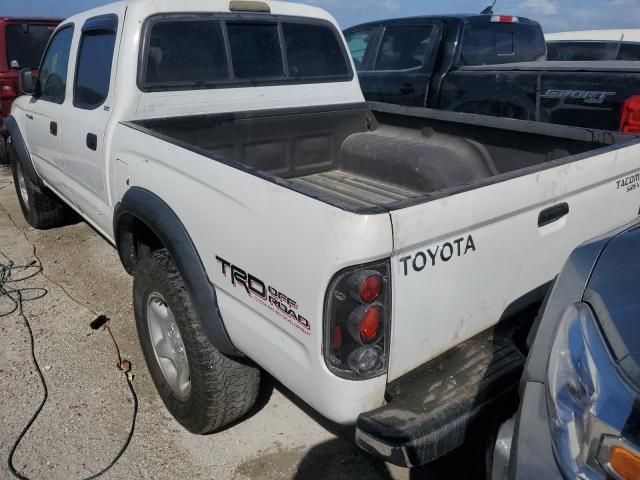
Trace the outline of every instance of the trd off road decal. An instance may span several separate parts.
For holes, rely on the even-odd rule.
[[[616,181],[616,185],[618,190],[622,190],[628,193],[635,190],[640,188],[640,173],[635,173],[635,174],[627,176],[622,179]]]
[[[546,99],[572,99],[583,100],[584,103],[589,104],[602,104],[608,97],[617,95],[617,92],[595,91],[569,90],[555,89],[548,89],[545,93],[541,94],[541,98]]]
[[[476,246],[472,235],[468,235],[466,238],[464,237],[438,245],[430,247],[423,251],[419,251],[411,255],[403,257],[399,259],[404,276],[408,276],[410,270],[416,272],[420,272],[430,266],[432,267],[439,263],[446,263],[455,259],[472,253],[476,251]]]
[[[308,336],[311,334],[311,326],[309,321],[299,313],[299,306],[293,299],[249,273],[225,260],[220,257],[216,256],[216,260],[221,264],[222,272],[225,277],[229,278],[233,286],[243,288],[249,296],[269,309],[287,321],[293,326]]]

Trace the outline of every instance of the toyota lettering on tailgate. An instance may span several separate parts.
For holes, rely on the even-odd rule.
[[[466,237],[462,237],[455,240],[446,242],[442,244],[430,247],[423,251],[419,251],[411,255],[403,257],[399,259],[405,276],[408,276],[410,270],[417,272],[421,272],[428,266],[434,266],[440,262],[446,263],[454,259],[467,255],[476,251],[476,246],[472,234]]]

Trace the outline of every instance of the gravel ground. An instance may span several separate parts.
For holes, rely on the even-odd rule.
[[[42,412],[16,452],[15,465],[22,475],[34,479],[74,479],[90,476],[108,465],[126,439],[131,420],[133,403],[123,376],[115,367],[115,358],[109,338],[103,331],[94,332],[88,327],[94,315],[67,296],[60,285],[78,302],[109,316],[123,355],[133,363],[134,383],[140,404],[135,434],[128,449],[118,463],[102,478],[109,479],[274,479],[334,480],[351,479],[463,478],[468,476],[446,465],[411,472],[386,465],[366,455],[353,445],[351,429],[333,425],[315,414],[290,392],[273,380],[269,380],[257,407],[249,418],[222,432],[207,437],[191,435],[170,417],[155,390],[138,344],[131,303],[132,280],[124,271],[113,248],[84,222],[46,231],[33,230],[23,220],[8,169],[0,167],[0,251],[20,265],[35,261],[33,247],[42,261],[45,273],[53,282],[40,274],[19,286],[48,289],[45,298],[25,304],[25,312],[33,328],[36,356],[43,369],[49,392],[49,398]],[[41,401],[43,392],[31,361],[27,330],[21,318],[13,314],[0,320],[0,478],[11,478],[6,462],[12,444]],[[10,307],[6,299],[0,298],[0,313]]]

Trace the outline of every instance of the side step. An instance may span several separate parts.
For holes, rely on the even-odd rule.
[[[470,424],[494,407],[498,402],[516,389],[525,363],[525,357],[513,342],[515,331],[522,326],[518,324],[507,327],[501,326],[483,332],[390,384],[387,389],[388,403],[383,407],[360,415],[356,425],[356,442],[361,448],[394,464],[406,467],[412,467],[426,464],[448,453],[463,444]]]

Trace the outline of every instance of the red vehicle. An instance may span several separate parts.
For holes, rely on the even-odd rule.
[[[27,68],[36,69],[39,65],[41,57],[51,35],[61,20],[57,19],[0,17],[0,163],[6,163],[6,141],[7,135],[3,120],[10,112],[13,101],[19,94],[18,80],[20,69]]]

